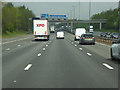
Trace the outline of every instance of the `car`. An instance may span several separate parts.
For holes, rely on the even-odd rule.
[[[110,38],[111,36],[110,32],[106,32],[106,38]]]
[[[103,33],[103,32],[99,35],[102,37],[106,37],[106,33]]]
[[[120,61],[120,38],[117,40],[112,42],[113,44],[110,50],[111,56],[112,61],[114,59],[119,59]]]
[[[112,38],[118,39],[119,35],[119,33],[112,33],[111,35],[111,39]]]
[[[80,39],[81,35],[86,33],[86,32],[85,28],[77,28],[75,31],[75,35],[74,39],[75,41]]]
[[[79,44],[91,44],[95,45],[95,36],[94,38],[93,34],[82,34],[80,40],[79,39]]]
[[[64,39],[64,32],[62,31],[58,31],[56,34],[56,39]]]

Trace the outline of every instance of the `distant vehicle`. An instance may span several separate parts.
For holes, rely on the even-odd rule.
[[[50,33],[54,33],[55,31],[55,27],[54,26],[50,26]]]
[[[58,31],[56,34],[56,39],[64,39],[64,32],[62,31]]]
[[[111,35],[111,39],[112,38],[118,39],[119,35],[119,33],[112,33]]]
[[[102,37],[106,37],[106,33],[103,32],[99,35]]]
[[[110,51],[111,53],[111,57],[112,61],[114,59],[119,59],[120,61],[120,37],[117,41],[113,41],[113,44]]]
[[[79,39],[79,44],[91,44],[95,45],[95,39],[93,35],[94,34],[82,34],[80,40]]]
[[[90,26],[89,29],[89,33],[93,33],[93,26]]]
[[[110,32],[106,32],[106,37],[108,38],[112,37],[111,36]]]
[[[33,29],[34,33],[34,38],[35,40],[39,39],[43,39],[44,41],[44,39],[49,40],[49,33],[48,20],[33,20],[33,25],[34,25]]]
[[[93,33],[94,32],[93,29],[89,29],[89,33]]]
[[[86,32],[85,28],[77,28],[75,31],[75,38],[74,39],[75,41],[80,39],[81,35],[86,33]]]

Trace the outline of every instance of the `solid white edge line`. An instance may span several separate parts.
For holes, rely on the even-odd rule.
[[[105,63],[103,63],[104,66],[111,70],[115,69],[111,66]]]
[[[104,44],[97,42],[94,43],[99,44],[103,46],[110,47],[111,47],[111,46]]]
[[[33,64],[28,64],[26,68],[24,69],[25,71],[29,70],[32,65]]]
[[[16,40],[5,42],[1,43],[3,44],[12,43],[12,42],[24,40],[29,38],[31,37],[26,37],[28,38],[24,38],[22,39]]]
[[[93,54],[87,53],[88,56],[91,56]]]

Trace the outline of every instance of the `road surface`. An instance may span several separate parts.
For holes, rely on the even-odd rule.
[[[51,34],[50,36],[50,40],[48,41],[34,41],[32,35],[27,38],[17,39],[18,40],[9,41],[3,40],[3,42],[2,46],[3,46],[2,52],[3,60],[2,58],[3,64],[3,88],[118,88],[118,62],[115,60],[112,61],[110,58],[110,47],[102,44],[96,43],[96,45],[80,45],[79,46],[78,41],[74,41],[74,36],[66,32],[65,33],[65,39],[56,39],[56,35],[55,34]]]

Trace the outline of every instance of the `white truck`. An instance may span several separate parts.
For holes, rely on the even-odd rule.
[[[49,34],[50,36],[49,28],[48,24],[49,26],[48,21],[48,20],[33,20],[33,27],[34,39],[36,40],[40,39],[41,40],[49,40]]]
[[[50,26],[50,33],[54,33],[55,31],[55,30],[54,26]]]
[[[86,29],[84,28],[77,28],[75,32],[75,38],[74,39],[75,41],[80,39],[81,35],[86,33]]]

